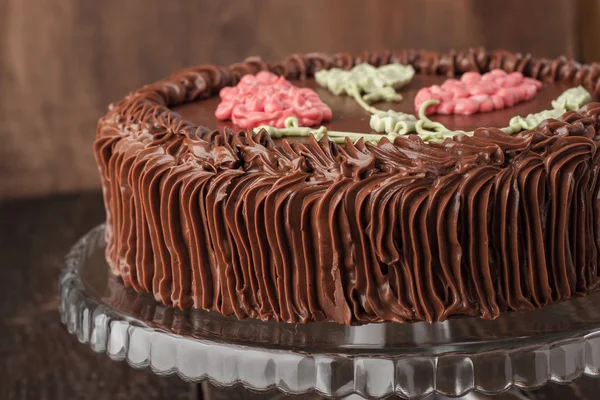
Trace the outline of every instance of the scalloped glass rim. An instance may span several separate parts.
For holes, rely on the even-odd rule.
[[[600,292],[527,313],[509,313],[494,321],[483,321],[476,318],[462,318],[442,323],[378,324],[351,327],[330,323],[314,323],[301,325],[236,319],[198,310],[184,312],[158,304],[150,295],[137,293],[124,287],[117,277],[109,276],[104,254],[104,225],[93,229],[76,243],[67,256],[59,281],[61,320],[80,342],[89,344],[95,352],[104,352],[112,359],[125,360],[135,368],[149,368],[161,375],[177,373],[184,380],[194,382],[207,380],[218,386],[242,385],[250,390],[261,391],[277,388],[288,394],[316,393],[338,397],[356,393],[370,399],[394,394],[414,400],[435,393],[450,396],[460,396],[474,390],[486,394],[498,394],[513,387],[534,388],[551,381],[563,383],[570,382],[584,374],[590,376],[600,376]]]

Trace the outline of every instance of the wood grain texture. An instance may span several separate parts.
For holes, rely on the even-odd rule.
[[[105,354],[96,354],[86,345],[81,344],[62,326],[57,310],[57,279],[64,255],[79,236],[104,219],[100,193],[50,199],[23,201],[0,204],[0,275],[0,359],[0,399],[112,399],[198,399],[198,386],[185,383],[176,376],[165,378],[157,376],[148,370],[138,371],[123,362],[112,361]]]
[[[0,198],[58,193],[99,187],[99,183],[91,149],[97,119],[104,113],[108,104],[143,84],[155,81],[181,67],[203,63],[227,64],[258,54],[269,60],[279,59],[292,52],[382,50],[409,47],[442,50],[480,46],[526,52],[552,57],[562,54],[577,56],[579,35],[575,28],[575,11],[570,0],[503,0],[407,1],[385,0],[244,0],[226,1],[114,0],[92,1],[68,0],[0,0]]]
[[[582,59],[592,61],[600,62],[600,0],[576,0],[574,4],[576,14],[575,18],[577,23],[577,33],[576,42],[578,46],[577,51]]]

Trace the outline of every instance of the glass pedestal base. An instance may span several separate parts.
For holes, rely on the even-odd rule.
[[[124,287],[120,279],[111,275],[104,257],[104,226],[99,226],[80,239],[68,255],[59,283],[60,296],[59,309],[63,323],[82,342],[116,360],[125,360],[135,368],[149,367],[158,374],[177,374],[187,381],[196,382],[207,380],[220,387],[240,385],[255,391],[278,389],[287,394],[311,393],[336,397],[356,395],[373,398],[391,395],[412,399],[434,396],[469,396],[464,398],[477,399],[489,394],[522,395],[518,390],[508,391],[512,388],[535,388],[550,382],[570,382],[583,375],[596,376],[600,374],[600,292],[530,312],[506,314],[491,322],[473,318],[462,318],[434,324],[422,323],[403,324],[385,323],[350,327],[333,323],[291,324],[238,319],[200,310],[180,310],[158,304],[151,295],[141,294]]]

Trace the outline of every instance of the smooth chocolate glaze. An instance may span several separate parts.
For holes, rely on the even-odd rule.
[[[468,314],[490,319],[506,311],[530,310],[590,292],[599,287],[600,213],[599,151],[600,103],[590,103],[578,112],[568,112],[558,120],[545,120],[534,130],[510,136],[495,128],[478,128],[473,136],[459,135],[440,144],[425,144],[415,135],[374,144],[359,142],[340,146],[326,139],[275,143],[264,131],[255,135],[248,131],[218,130],[198,126],[188,119],[212,124],[218,89],[236,83],[243,75],[267,68],[297,82],[310,77],[316,70],[335,66],[345,68],[364,61],[377,65],[394,62],[413,65],[419,75],[413,86],[426,84],[427,75],[457,76],[466,71],[485,72],[494,68],[520,72],[549,84],[534,103],[556,97],[551,87],[583,85],[597,97],[600,93],[600,65],[581,65],[565,58],[547,60],[524,55],[475,49],[464,52],[439,53],[416,51],[388,53],[294,55],[271,66],[256,58],[229,67],[201,66],[180,71],[167,79],[137,90],[112,107],[99,123],[95,151],[103,186],[107,215],[107,258],[113,271],[137,291],[153,292],[157,300],[183,308],[195,307],[230,315],[293,322],[329,320],[349,324],[382,321],[437,321]],[[522,113],[526,103],[504,111],[476,116],[482,126],[505,126],[510,116]],[[349,112],[330,124],[347,123],[357,132],[368,126],[368,114]],[[451,128],[471,129],[470,117],[437,117]],[[321,91],[322,99],[335,109],[355,107],[345,98],[331,98]],[[399,109],[413,104],[406,92]]]

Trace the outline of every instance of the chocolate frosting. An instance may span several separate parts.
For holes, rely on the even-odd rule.
[[[153,292],[158,301],[183,308],[195,307],[232,315],[297,323],[326,320],[349,324],[382,321],[440,321],[465,314],[491,319],[503,312],[535,309],[596,290],[599,283],[598,258],[600,250],[600,154],[597,150],[600,130],[600,103],[591,103],[556,120],[545,120],[535,129],[510,136],[495,128],[477,128],[473,136],[459,135],[440,144],[424,142],[416,136],[399,137],[391,142],[384,137],[378,145],[360,142],[341,145],[311,137],[305,142],[285,140],[276,143],[264,132],[199,127],[172,110],[176,107],[216,96],[220,88],[235,84],[243,75],[268,69],[291,80],[307,79],[321,68],[348,68],[362,61],[377,65],[393,62],[413,65],[419,75],[457,76],[466,71],[485,72],[494,68],[519,72],[547,83],[581,84],[596,95],[600,94],[600,64],[582,65],[566,58],[540,59],[525,55],[474,49],[463,52],[438,53],[412,50],[388,53],[293,55],[273,65],[254,57],[229,67],[201,66],[179,71],[168,78],[134,92],[112,106],[99,123],[94,149],[101,176],[107,213],[107,258],[112,270],[137,291]]]

